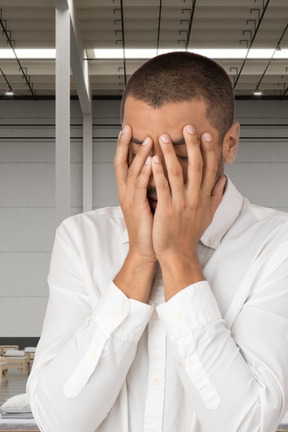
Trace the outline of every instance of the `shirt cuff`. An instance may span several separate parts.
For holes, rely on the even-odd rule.
[[[115,336],[131,343],[137,343],[141,336],[153,312],[153,307],[135,300],[128,299],[122,291],[117,288],[113,282],[99,302],[97,307],[89,321],[92,325],[93,331],[91,342],[86,353],[80,360],[77,366],[63,387],[64,393],[66,398],[74,398],[78,396],[87,383],[90,377],[95,370],[108,341]]]
[[[113,334],[120,338],[131,341],[138,341],[142,334],[153,312],[154,307],[136,300],[130,299],[112,282],[110,286],[100,301],[92,317],[99,328],[105,335],[110,336]],[[125,319],[129,316],[129,319]]]
[[[204,403],[208,409],[218,409],[220,402],[220,397],[210,380],[203,363],[197,352],[197,345],[200,337],[205,344],[211,342],[211,336],[209,331],[207,331],[207,326],[220,322],[222,318],[217,303],[208,283],[209,282],[203,281],[189,286],[178,293],[167,302],[160,305],[156,308],[159,317],[171,341],[176,358],[184,372],[185,376],[193,385]]]
[[[187,287],[175,295],[167,302],[160,305],[156,308],[159,317],[167,331],[172,341],[189,334],[191,331],[207,325],[211,321],[222,319],[216,300],[207,281],[201,281]]]

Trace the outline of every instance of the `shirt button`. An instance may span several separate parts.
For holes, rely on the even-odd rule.
[[[159,385],[161,381],[160,378],[156,377],[153,379],[154,386],[155,385]]]
[[[114,309],[111,314],[113,318],[117,318],[120,314],[120,310],[118,309]]]
[[[97,353],[96,352],[92,352],[90,355],[90,357],[92,360],[96,360],[97,358]]]
[[[187,362],[188,366],[193,366],[194,362],[193,357],[192,356],[188,358]]]
[[[179,322],[181,319],[181,314],[179,313],[175,313],[173,316],[173,321],[175,322]]]

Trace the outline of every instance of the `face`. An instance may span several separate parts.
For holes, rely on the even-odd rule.
[[[196,131],[197,136],[200,138],[203,133],[207,132],[211,135],[219,154],[219,167],[215,182],[223,172],[224,168],[221,142],[219,144],[219,133],[211,124],[206,116],[206,105],[204,101],[193,99],[189,101],[174,103],[168,103],[159,108],[155,109],[144,102],[128,96],[125,103],[123,125],[128,124],[132,127],[133,135],[130,146],[129,164],[131,164],[139,148],[144,140],[147,136],[151,137],[154,143],[153,148],[151,153],[160,157],[165,170],[165,164],[160,145],[159,140],[160,135],[164,133],[168,134],[174,144],[175,151],[183,172],[184,183],[187,183],[187,177],[188,161],[186,145],[183,135],[183,128],[187,125],[192,125]],[[152,211],[154,204],[156,207],[156,191],[153,176],[151,176],[148,188],[148,195]]]

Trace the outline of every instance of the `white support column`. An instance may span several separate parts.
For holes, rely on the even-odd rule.
[[[93,183],[93,149],[92,132],[93,128],[92,121],[92,115],[88,116],[83,116],[83,212],[91,211],[93,208],[93,191],[92,187]]]
[[[88,70],[88,62],[84,59],[87,57],[84,49],[76,11],[75,9],[74,0],[67,0],[69,7],[70,14],[71,20],[71,35],[70,39],[71,47],[71,67],[76,88],[83,115],[91,115],[92,111],[91,95],[89,75]]]
[[[92,101],[88,69],[88,63],[83,59],[87,56],[84,50],[75,7],[74,0],[54,0],[56,11],[56,218],[57,224],[70,215],[70,64],[72,71],[74,80],[83,116],[83,211],[88,211],[92,209],[92,174],[93,160],[92,133]]]
[[[93,155],[92,132],[92,99],[90,85],[88,66],[88,62],[84,60],[86,53],[83,47],[83,43],[79,26],[76,8],[75,10],[74,0],[67,0],[69,7],[71,19],[71,67],[83,116],[83,212],[92,210],[92,196],[93,176],[92,178],[93,168]]]
[[[58,8],[56,3],[56,186],[55,184],[56,192],[56,222],[57,226],[66,218],[70,216],[70,17],[69,8]]]

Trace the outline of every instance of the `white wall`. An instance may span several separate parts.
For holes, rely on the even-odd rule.
[[[48,296],[47,277],[55,230],[54,213],[55,185],[55,165],[54,132],[55,114],[53,101],[1,101],[0,102],[0,337],[40,336]],[[236,163],[227,168],[227,172],[241,192],[255,203],[288,211],[288,196],[287,192],[288,178],[288,101],[237,101],[237,118],[242,123],[240,148]],[[120,101],[104,100],[94,101],[93,160],[93,204],[94,208],[118,204],[116,184],[113,167],[113,160],[116,138],[120,129],[119,118]],[[71,214],[82,212],[82,121],[78,101],[72,101],[71,114]]]
[[[241,124],[240,144],[238,154],[236,161],[232,166],[228,166],[226,171],[240,190],[242,194],[246,196],[254,203],[288,212],[288,195],[287,191],[288,183],[288,100],[276,101],[261,100],[251,101],[238,100],[236,103],[236,115],[237,119]]]

